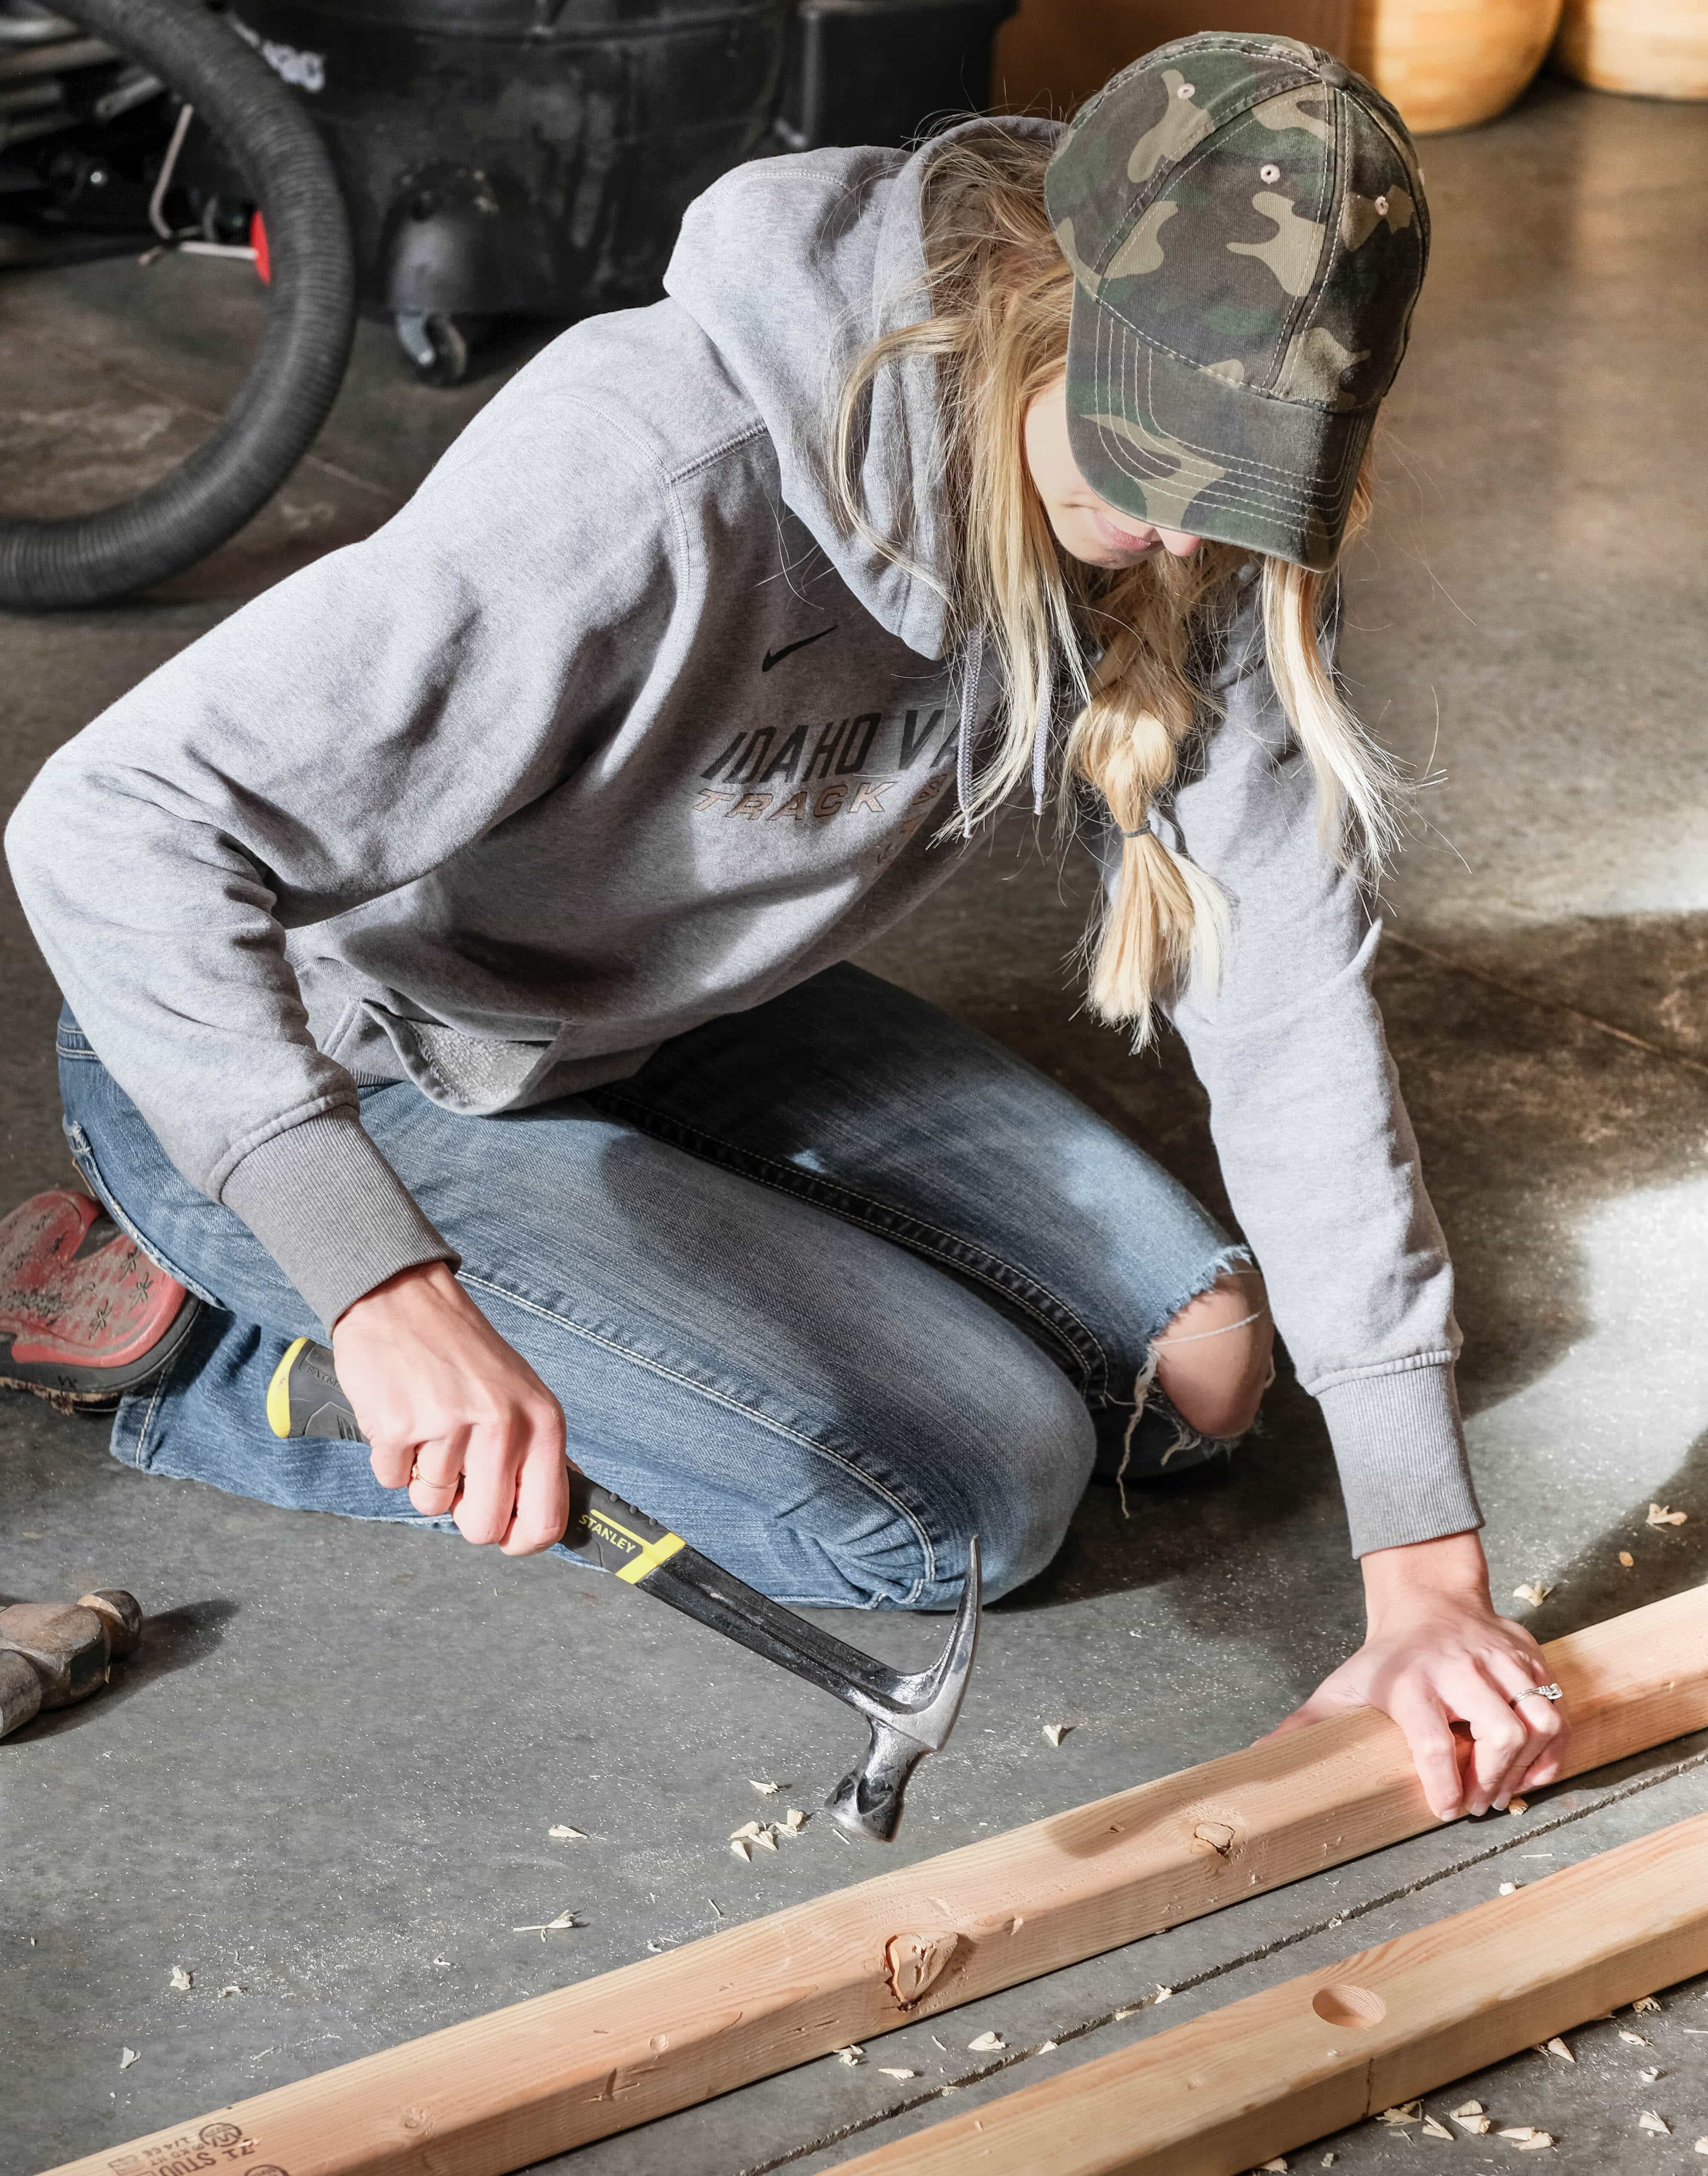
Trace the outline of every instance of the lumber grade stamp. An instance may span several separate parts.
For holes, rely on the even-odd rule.
[[[1229,2005],[838,2165],[838,2176],[1231,2176],[1444,2085],[1650,1991],[1708,1968],[1708,1814],[1702,1814]]]
[[[188,2176],[168,2164],[207,2151],[193,2168],[247,2168],[247,2176],[497,2176],[1124,1944],[1435,1826],[1399,1729],[1373,1711],[1357,1711],[842,1890],[580,1983],[541,1995],[65,2165],[61,2176]],[[1708,1725],[1708,1588],[1684,1593],[1553,1642],[1545,1651],[1574,1713],[1573,1773]]]

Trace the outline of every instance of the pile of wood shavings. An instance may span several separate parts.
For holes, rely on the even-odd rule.
[[[730,1852],[745,1862],[750,1861],[755,1847],[775,1852],[780,1837],[793,1837],[801,1835],[810,1816],[800,1809],[790,1809],[782,1820],[766,1823],[749,1820],[731,1833],[728,1841]]]
[[[1424,2113],[1421,2101],[1412,2101],[1380,2112],[1375,2120],[1396,2127],[1417,2124],[1421,2135],[1451,2141],[1454,2133],[1444,2124]],[[1518,2151],[1533,2152],[1551,2149],[1556,2141],[1551,2134],[1526,2124],[1501,2128],[1494,2135],[1512,2143]],[[1493,2120],[1479,2101],[1469,2100],[1451,2112],[1451,2120],[1463,2130],[1473,2135],[1488,2135],[1493,2129]]]

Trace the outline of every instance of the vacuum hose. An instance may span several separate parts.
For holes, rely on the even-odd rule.
[[[110,601],[174,574],[213,551],[262,508],[311,443],[337,394],[355,329],[355,273],[349,226],[338,184],[313,123],[267,63],[199,0],[55,0],[55,8],[143,65],[197,112],[242,175],[246,189],[263,212],[270,264],[264,333],[248,377],[216,432],[172,472],[122,505],[62,519],[0,518],[0,605],[31,609],[84,606]]]

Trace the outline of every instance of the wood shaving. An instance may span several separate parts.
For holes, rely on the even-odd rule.
[[[783,1831],[791,1834],[798,1834],[807,1823],[810,1816],[800,1809],[789,1809],[782,1825]]]
[[[968,2052],[997,2052],[1004,2050],[1006,2044],[999,2033],[994,2031],[987,2031],[980,2034],[967,2043]]]
[[[234,1983],[223,1986],[218,1990],[217,1999],[221,2000],[241,1994],[243,1990],[239,1985]]]
[[[1694,2142],[1694,2150],[1699,2155],[1708,2156],[1708,2135],[1697,2139]]]
[[[1650,1526],[1677,1526],[1687,1522],[1689,1515],[1655,1503],[1650,1503],[1645,1522]]]
[[[1657,2135],[1671,2135],[1670,2126],[1656,2113],[1651,2111],[1644,2111],[1638,2118],[1638,2127]]]
[[[1516,1893],[1520,1885],[1513,1881],[1507,1881],[1499,1884],[1498,1894],[1502,1896],[1507,1896]]]
[[[1551,2135],[1529,2125],[1517,2125],[1500,2130],[1496,2135],[1515,2143],[1522,2150],[1535,2150],[1539,2146],[1551,2146],[1553,2141]]]
[[[1047,1742],[1054,1748],[1059,1748],[1063,1738],[1074,1727],[1072,1723],[1046,1723],[1042,1727],[1042,1733]]]
[[[1640,2013],[1658,2013],[1662,2006],[1654,1995],[1645,1995],[1635,1999],[1631,2005],[1633,2011]]]
[[[1285,2157],[1276,2157],[1260,2165],[1260,2169],[1265,2172],[1280,2172],[1281,2176],[1286,2176],[1289,2166]]]
[[[1554,1590],[1553,1584],[1535,1580],[1526,1580],[1513,1590],[1512,1598],[1524,1602],[1532,1607],[1540,1606]]]
[[[543,1944],[549,1932],[572,1929],[579,1924],[573,1910],[566,1907],[552,1918],[545,1923],[513,1928],[513,1932],[532,1932],[538,1933]]]
[[[1516,2142],[1515,2151],[1539,2151],[1552,2148],[1555,2142],[1552,2135],[1543,2131],[1533,2131],[1529,2139]]]
[[[1392,2107],[1379,2113],[1376,2120],[1393,2125],[1401,2125],[1421,2121],[1422,2113],[1421,2101],[1412,2101]]]
[[[1529,1810],[1528,1802],[1521,1797],[1515,1797],[1509,1800],[1505,1810],[1508,1814],[1515,1817],[1521,1815]]]
[[[1042,2043],[1033,2051],[1036,2055],[1056,2051],[1059,2043],[1052,2038]]]
[[[1154,1995],[1150,2000],[1155,2004],[1160,2004],[1171,1999],[1174,1991],[1173,1988],[1158,1983]]]
[[[732,1853],[745,1862],[751,1861],[751,1847],[748,1839],[737,1836],[730,1840],[728,1847]]]
[[[1112,2014],[1112,2021],[1122,2021],[1137,2013],[1145,2005],[1122,2006]]]
[[[182,1967],[175,1965],[171,1971],[169,1986],[172,1990],[182,1991],[189,1989],[193,1984],[193,1973]]]
[[[1640,2081],[1646,2083],[1657,2082],[1662,2075],[1659,2068],[1651,2066],[1642,2069],[1639,2074]]]
[[[1449,2141],[1453,2139],[1453,2132],[1432,2116],[1426,2116],[1422,2127],[1422,2135]]]
[[[1492,2129],[1492,2119],[1479,2109],[1477,2113],[1468,2114],[1455,2113],[1452,2119],[1461,2129],[1472,2135],[1487,2135]]]
[[[881,2074],[891,2079],[900,2081],[910,2081],[918,2077],[918,2072],[911,2068],[884,2066],[881,2070]]]
[[[731,1840],[744,1839],[750,1840],[756,1839],[762,1831],[762,1824],[755,1820],[750,1820],[731,1833]]]
[[[559,1841],[570,1840],[587,1840],[585,1833],[573,1826],[564,1824],[555,1824],[547,1830],[548,1838]]]
[[[750,1787],[761,1795],[767,1797],[777,1794],[783,1787],[779,1782],[748,1778]]]
[[[1618,2036],[1621,2041],[1629,2044],[1646,2047],[1651,2045],[1642,2034],[1628,2028],[1620,2027]]]
[[[1629,1551],[1621,1550],[1618,1553],[1618,1560],[1623,1568],[1634,1568],[1635,1561],[1633,1554]]]
[[[139,2059],[139,2051],[124,2045],[122,2048],[119,2067],[122,2070],[126,2070]]]
[[[864,2061],[864,2051],[862,2047],[856,2043],[851,2043],[835,2051],[837,2060],[845,2065],[851,2068]]]
[[[776,1835],[772,1828],[768,1827],[759,1831],[752,1840],[756,1847],[775,1852],[777,1849]]]
[[[1542,2052],[1559,2058],[1570,2064],[1575,2064],[1576,2059],[1571,2049],[1561,2037],[1556,2037],[1550,2039],[1546,2044]]]
[[[1485,2113],[1483,2104],[1473,2098],[1463,2103],[1450,2113],[1455,2120],[1464,2118],[1479,2116]]]
[[[1335,2152],[1330,2151],[1324,2156],[1320,2165],[1325,2168],[1332,2167],[1338,2157]]]

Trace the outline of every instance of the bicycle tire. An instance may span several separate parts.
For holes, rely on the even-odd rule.
[[[128,501],[86,514],[55,519],[0,517],[0,606],[33,611],[110,602],[177,573],[209,554],[260,510],[308,448],[334,401],[343,377],[356,325],[355,266],[348,218],[331,166],[312,122],[265,62],[199,0],[65,0],[61,12],[147,68],[198,112],[220,141],[263,212],[270,260],[264,332],[248,376],[215,434],[173,471]]]

